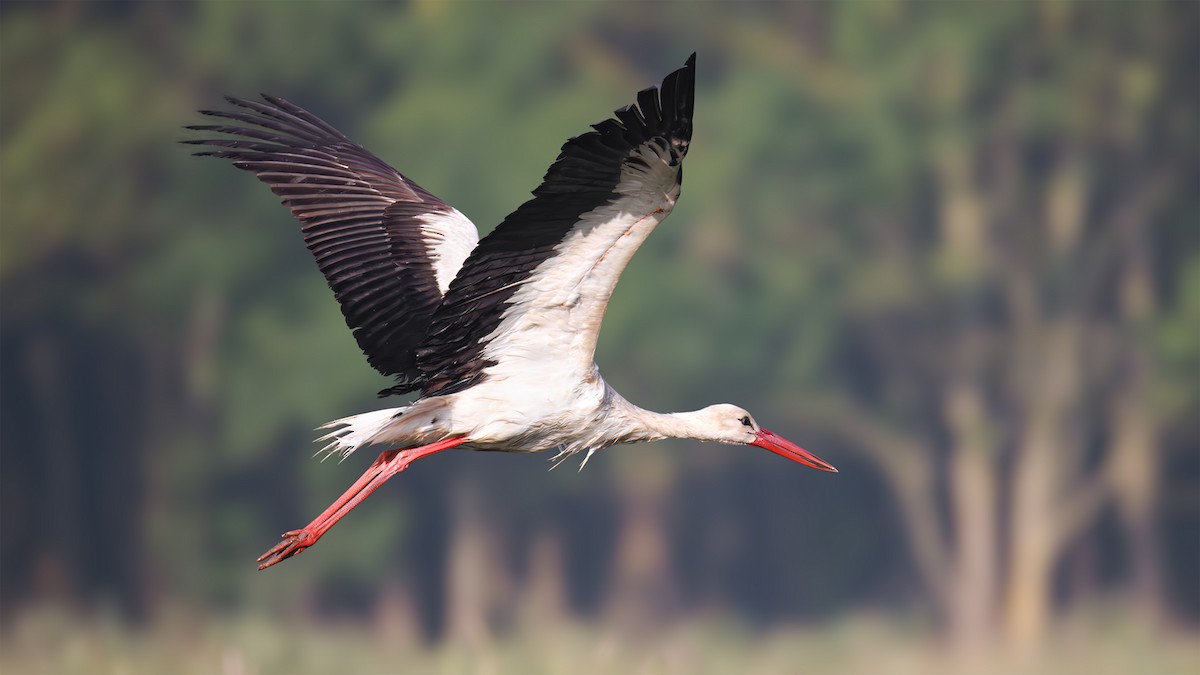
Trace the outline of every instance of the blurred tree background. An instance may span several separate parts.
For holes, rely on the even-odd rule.
[[[1096,621],[1142,636],[1140,655],[1163,657],[1170,640],[1194,641],[1200,613],[1200,132],[1200,5],[1194,2],[398,3],[102,3],[57,1],[0,4],[0,645],[13,671],[115,661],[182,672],[170,635],[190,635],[195,672],[321,671],[321,654],[304,641],[325,631],[333,665],[345,667],[347,646],[462,673],[540,634],[597,658],[581,669],[697,672],[697,658],[715,672],[794,671],[842,644],[847,666],[876,673],[885,656],[864,646],[920,643],[981,663],[987,654],[1042,654],[1083,615],[1080,659],[1106,642]],[[276,93],[311,109],[489,230],[533,189],[561,143],[682,63],[699,51],[696,131],[680,205],[634,260],[612,299],[597,358],[609,381],[639,405],[666,411],[733,401],[841,468],[836,477],[802,469],[761,451],[675,442],[608,450],[586,468],[546,472],[546,458],[452,452],[421,463],[378,494],[307,554],[260,575],[252,562],[284,530],[309,522],[373,457],[321,464],[309,458],[313,426],[379,405],[372,393],[389,384],[367,367],[285,209],[254,179],[175,143],[222,94]],[[533,662],[503,659],[488,666],[580,672],[580,663],[547,652]],[[84,641],[76,652],[49,647],[66,632]],[[1194,649],[1164,667],[1200,668]]]

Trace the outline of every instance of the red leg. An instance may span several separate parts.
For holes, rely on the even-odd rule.
[[[295,555],[312,545],[342,518],[390,478],[405,469],[417,459],[466,443],[466,437],[455,437],[424,446],[404,449],[395,449],[382,452],[361,477],[340,497],[312,522],[303,528],[284,533],[282,541],[258,558],[260,571]]]

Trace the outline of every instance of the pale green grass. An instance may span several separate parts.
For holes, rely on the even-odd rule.
[[[471,642],[460,638],[426,646],[402,628],[355,622],[316,623],[294,619],[238,616],[218,618],[175,613],[139,630],[113,620],[80,618],[62,610],[39,610],[9,619],[0,635],[0,673],[7,675],[65,675],[184,674],[223,675],[420,673],[466,675],[517,675],[609,673],[634,675],[796,673],[898,675],[979,674],[1200,675],[1200,643],[1194,633],[1178,630],[1154,630],[1116,615],[1096,613],[1074,619],[1054,630],[1040,654],[1020,656],[1000,650],[955,657],[938,648],[930,636],[877,617],[861,616],[827,625],[755,631],[727,619],[696,619],[640,634],[597,622],[558,621]]]

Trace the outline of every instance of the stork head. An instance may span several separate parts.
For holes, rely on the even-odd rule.
[[[771,431],[762,428],[746,410],[730,404],[716,404],[700,411],[709,437],[704,439],[726,443],[751,445],[763,448],[782,456],[810,467],[829,472],[837,472],[836,468],[804,449]]]

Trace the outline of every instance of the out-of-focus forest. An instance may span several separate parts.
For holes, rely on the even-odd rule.
[[[1200,590],[1200,5],[1194,2],[396,3],[99,3],[66,1],[0,4],[0,667],[6,672],[718,672],[1196,672]],[[842,469],[836,476],[808,470],[756,449],[678,442],[607,449],[580,472],[540,457],[452,451],[424,461],[389,484],[306,554],[261,574],[252,561],[284,531],[305,524],[356,478],[375,453],[324,464],[310,458],[317,424],[382,405],[373,394],[390,383],[367,367],[285,208],[255,179],[176,143],[223,94],[276,93],[313,110],[488,230],[528,196],[561,144],[682,63],[699,52],[695,132],[680,204],[631,263],[611,303],[596,357],[608,380],[636,404],[669,412],[731,401]]]

